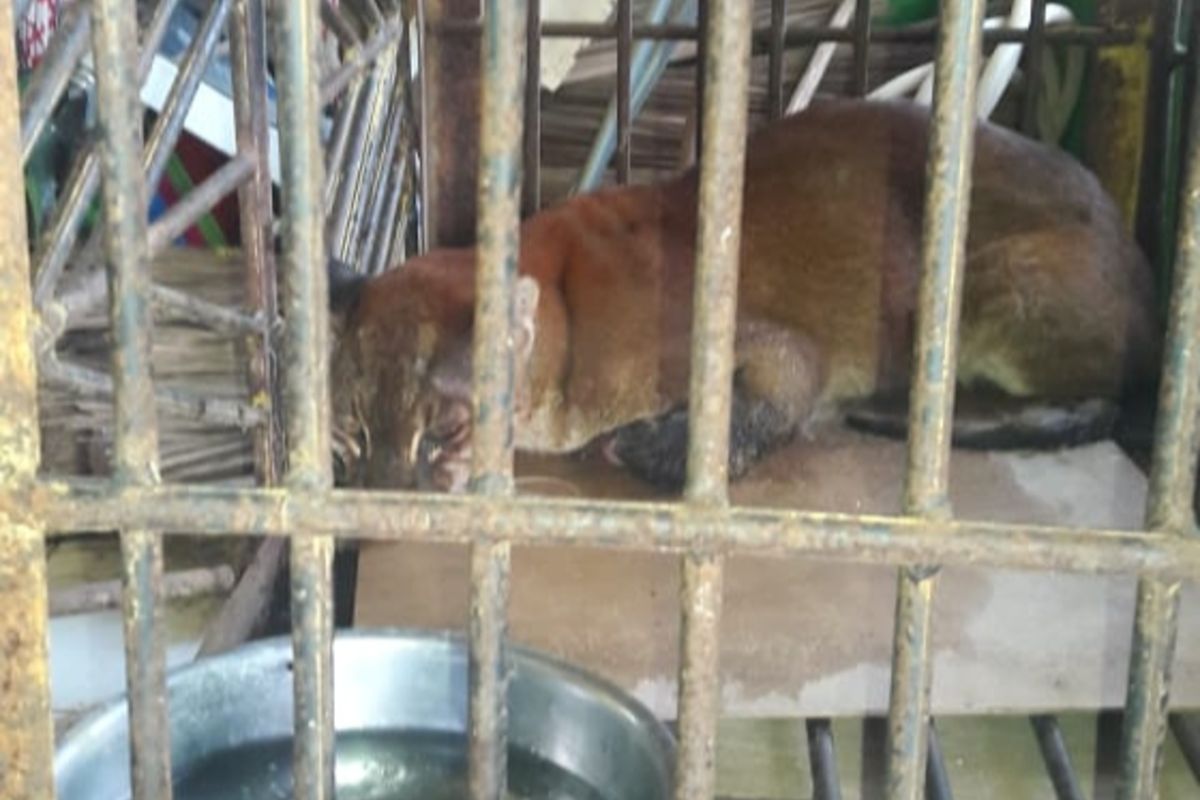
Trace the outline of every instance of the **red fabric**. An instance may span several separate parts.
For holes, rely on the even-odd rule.
[[[25,69],[34,69],[41,61],[51,38],[57,27],[59,16],[59,0],[32,0],[18,25],[18,43],[21,66]]]

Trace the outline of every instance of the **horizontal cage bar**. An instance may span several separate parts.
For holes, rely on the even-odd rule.
[[[116,488],[101,480],[43,483],[36,490],[0,496],[0,508],[32,508],[53,532],[86,532],[138,527],[201,535],[278,535],[302,538],[321,533],[347,538],[465,542],[478,538],[482,519],[491,537],[521,544],[559,544],[682,552],[695,548],[746,554],[810,555],[860,563],[972,565],[1086,573],[1130,573],[1200,580],[1200,537],[1181,537],[1168,534],[1000,523],[743,508],[697,509],[678,504],[635,502],[596,502],[531,497],[487,498],[388,491],[244,489],[202,485]]]

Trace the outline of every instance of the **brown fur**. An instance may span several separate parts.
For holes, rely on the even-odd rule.
[[[748,148],[740,277],[735,407],[755,419],[733,437],[756,440],[732,466],[736,476],[765,450],[813,418],[859,398],[904,391],[908,385],[918,274],[928,113],[913,104],[829,101],[754,133]],[[661,185],[610,189],[572,200],[530,218],[521,228],[520,272],[536,290],[536,311],[522,320],[535,333],[530,354],[519,366],[517,446],[529,450],[569,452],[613,432],[625,461],[671,457],[665,480],[678,483],[682,454],[675,439],[685,434],[697,175],[691,171]],[[1149,379],[1157,355],[1149,270],[1097,180],[1070,157],[985,123],[977,137],[959,357],[960,383],[992,387],[1011,397],[1067,403],[1090,398],[1115,398],[1130,381]],[[473,250],[434,251],[365,284],[346,322],[334,365],[336,423],[370,430],[371,449],[358,480],[374,484],[461,487],[469,445],[469,352],[473,303]],[[654,454],[636,452],[642,440],[654,440]]]

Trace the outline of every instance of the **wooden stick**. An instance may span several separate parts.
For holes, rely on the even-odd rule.
[[[118,608],[121,604],[122,588],[120,580],[112,580],[87,584],[50,592],[49,605],[51,618]],[[227,564],[214,567],[192,569],[166,574],[163,579],[163,596],[166,601],[187,599],[204,595],[225,593],[233,588],[235,581],[234,571]]]

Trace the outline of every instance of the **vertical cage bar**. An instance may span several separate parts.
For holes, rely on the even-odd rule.
[[[41,522],[20,505],[0,505],[0,642],[4,642],[0,666],[0,788],[0,797],[50,800],[53,796],[53,738],[48,667],[46,560]],[[33,318],[29,280],[24,203],[15,202],[0,219],[0,296],[6,301],[0,318],[0,474],[3,491],[18,492],[31,486],[36,477],[39,454],[36,365],[33,349]],[[5,36],[0,43],[0,190],[7,199],[24,197],[15,36]],[[0,30],[13,31],[12,3],[0,4]]]
[[[921,278],[909,420],[909,442],[904,504],[906,513],[936,519],[949,516],[948,481],[950,432],[953,410],[958,327],[966,236],[984,3],[980,0],[952,0],[943,3],[935,69],[935,91],[930,131],[921,263]],[[927,763],[929,707],[931,616],[936,576],[936,568],[917,566],[901,570],[897,598],[889,721],[888,797],[892,800],[917,800],[922,795]]]
[[[1200,411],[1200,344],[1196,333],[1200,328],[1200,101],[1200,84],[1193,82],[1187,153],[1187,172],[1183,206],[1180,217],[1174,285],[1170,304],[1165,356],[1147,506],[1147,529],[1184,536],[1196,534],[1193,503],[1197,474],[1197,415]],[[1144,578],[1139,583],[1121,752],[1120,799],[1130,800],[1156,797],[1168,714],[1170,681],[1176,641],[1180,583]]]
[[[523,216],[533,215],[541,206],[541,0],[527,0],[528,16],[526,35],[527,67],[526,73],[524,169],[523,190]]]
[[[700,154],[698,220],[692,332],[689,418],[691,430],[687,471],[687,496],[692,502],[723,505],[727,499],[730,409],[733,372],[733,352],[736,323],[738,265],[740,252],[747,108],[749,90],[751,5],[730,0],[711,0],[706,31],[705,92],[703,126],[709,130]]]
[[[1026,89],[1021,108],[1021,130],[1028,136],[1035,137],[1037,133],[1037,112],[1040,99],[1045,47],[1045,21],[1047,0],[1031,0],[1031,18],[1026,49]]]
[[[748,107],[752,5],[738,0],[714,0],[704,6],[702,106],[697,120],[706,134],[701,138],[697,246],[693,310],[689,414],[690,428],[686,492],[689,502],[702,506],[721,506],[727,502],[730,416],[747,121]],[[715,751],[719,696],[719,628],[722,608],[724,561],[720,556],[696,552],[685,557],[683,565],[681,647],[678,714],[681,739],[676,771],[676,798],[712,798],[715,788]]]
[[[112,365],[115,394],[115,470],[118,483],[150,486],[158,482],[158,436],[151,359],[150,273],[146,235],[147,203],[142,171],[142,112],[138,96],[136,51],[128,46],[138,36],[134,6],[117,0],[95,0],[92,25],[100,131],[99,155],[107,258],[110,268],[110,314],[114,344]],[[172,791],[165,677],[165,634],[160,603],[163,565],[161,535],[146,531],[122,531],[121,539],[124,590],[124,619],[132,766],[133,798],[171,798]]]
[[[265,320],[272,321],[276,318],[276,274],[271,229],[273,215],[272,186],[268,160],[267,77],[265,13],[264,0],[236,0],[229,26],[230,50],[237,146],[239,153],[254,154],[255,175],[239,189],[238,199],[242,248],[246,267],[246,303],[252,311],[260,312]],[[276,396],[271,337],[273,325],[267,324],[263,331],[249,337],[249,388],[255,405],[267,409],[267,421],[254,431],[256,480],[261,484],[273,485],[278,481],[282,453],[278,439],[282,424]]]
[[[633,27],[632,0],[618,0],[617,9],[617,71],[616,75],[617,111],[616,163],[618,184],[623,185],[629,183],[631,166],[631,108],[630,104],[631,84],[631,68],[633,37]]]
[[[481,129],[479,147],[476,296],[473,353],[473,384],[472,489],[486,495],[509,495],[513,488],[514,315],[518,266],[525,53],[528,16],[525,0],[485,0],[482,51]],[[508,672],[506,637],[510,551],[509,543],[484,540],[473,545],[471,559],[469,694],[469,787],[472,800],[501,800],[507,786],[507,700]]]
[[[1167,723],[1171,670],[1175,649],[1179,603],[1179,583],[1144,578],[1138,585],[1130,671],[1120,749],[1120,780],[1118,794],[1120,800],[1151,800],[1158,797],[1158,784],[1162,766],[1163,746]]]
[[[767,104],[770,119],[775,120],[782,117],[784,108],[783,83],[784,48],[785,44],[787,0],[772,0],[771,9]]]
[[[720,556],[705,554],[685,555],[681,591],[683,602],[681,633],[678,711],[679,745],[675,778],[675,796],[677,800],[709,800],[714,797],[716,782],[716,746],[720,691],[719,680],[719,630],[723,604],[724,562]]]
[[[852,90],[855,96],[865,97],[869,88],[869,53],[872,22],[871,16],[872,10],[872,0],[856,0],[854,22],[853,45]]]
[[[328,415],[328,367],[326,353],[328,318],[324,241],[323,165],[318,128],[321,112],[318,90],[318,10],[316,2],[289,2],[276,5],[274,62],[277,70],[283,236],[282,303],[286,321],[284,386],[287,411],[288,456],[287,487],[299,491],[326,490],[331,484],[331,457]],[[294,664],[294,754],[295,796],[299,800],[334,800],[334,746],[332,676],[332,561],[334,546],[331,536],[301,537],[291,542],[291,594]]]

